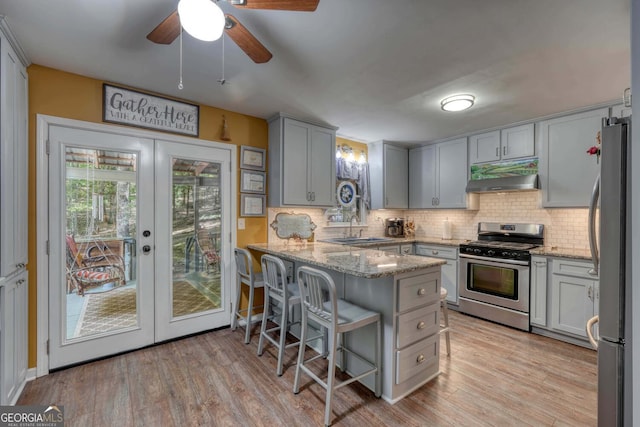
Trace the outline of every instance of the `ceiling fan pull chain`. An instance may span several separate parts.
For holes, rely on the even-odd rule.
[[[183,52],[182,37],[183,29],[182,31],[182,26],[180,26],[180,38],[179,43],[180,41],[180,47],[179,51],[180,55],[179,74],[179,80],[178,89],[181,90],[183,89],[183,78],[182,80],[183,74]]]
[[[222,39],[222,78],[217,81],[222,85],[224,85],[226,81],[225,78],[225,36],[223,32]]]

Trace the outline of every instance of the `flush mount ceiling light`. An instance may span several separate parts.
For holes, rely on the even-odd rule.
[[[177,7],[181,25],[185,31],[195,38],[204,41],[213,41],[219,39],[223,32],[225,25],[225,17],[220,7],[210,0],[180,0]]]
[[[459,94],[444,98],[441,102],[441,106],[442,110],[447,111],[453,111],[453,112],[465,110],[473,106],[475,99],[474,95],[466,94]]]

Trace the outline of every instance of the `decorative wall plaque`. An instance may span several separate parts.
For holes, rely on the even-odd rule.
[[[308,239],[312,237],[314,231],[317,226],[313,223],[310,216],[306,214],[282,213],[278,213],[274,221],[270,225],[276,232],[277,236],[282,239],[297,238],[304,239]]]
[[[103,121],[187,135],[197,137],[199,133],[199,106],[110,85],[103,84]]]

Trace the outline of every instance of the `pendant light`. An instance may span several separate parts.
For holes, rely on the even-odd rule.
[[[218,5],[210,0],[180,0],[178,4],[178,13],[180,18],[180,22],[185,31],[195,38],[204,41],[213,41],[219,39],[224,31],[225,21],[224,14]]]

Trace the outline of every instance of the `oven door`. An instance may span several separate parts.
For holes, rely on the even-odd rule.
[[[460,296],[469,299],[483,302],[523,312],[529,313],[529,263],[525,261],[488,259],[483,257],[470,256],[460,254]]]

